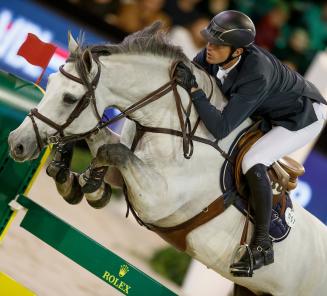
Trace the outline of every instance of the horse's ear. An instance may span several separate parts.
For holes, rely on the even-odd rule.
[[[76,51],[79,46],[75,39],[73,37],[70,31],[68,33],[68,48],[70,53],[72,53]]]
[[[83,53],[82,58],[83,62],[88,73],[91,73],[92,69],[96,68],[95,67],[95,63],[92,57],[92,55],[90,51],[91,50],[85,50]]]

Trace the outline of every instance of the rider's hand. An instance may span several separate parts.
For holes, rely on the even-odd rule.
[[[175,75],[177,83],[190,93],[192,88],[197,88],[198,86],[197,81],[196,83],[196,78],[188,67],[183,63],[179,63],[176,68]]]

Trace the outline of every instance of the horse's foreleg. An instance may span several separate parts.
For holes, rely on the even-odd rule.
[[[98,149],[96,158],[92,162],[92,167],[97,167],[108,166],[117,168],[120,172],[127,186],[129,199],[132,203],[134,208],[142,219],[148,222],[153,222],[167,216],[166,210],[169,213],[169,209],[164,205],[167,194],[168,187],[166,182],[162,175],[152,167],[146,164],[135,155],[132,151],[119,142],[118,144],[105,144]]]
[[[123,181],[120,172],[116,168],[112,167],[108,168],[108,166],[94,168],[91,164],[86,170],[86,171],[79,176],[79,183],[81,187],[87,202],[94,208],[101,208],[105,206],[110,200],[111,194],[112,193],[111,186],[116,187],[122,187]],[[96,155],[97,152],[100,146],[111,143],[119,143],[120,139],[120,136],[111,130],[106,128],[107,129],[102,129],[97,133],[92,135],[86,139],[92,155]]]
[[[53,160],[51,161],[46,170],[47,174],[55,180],[56,186],[59,193],[68,203],[72,204],[76,204],[80,202],[83,197],[83,193],[80,186],[78,182],[78,178],[76,174],[70,171],[70,165],[72,157],[74,144],[70,143],[65,145],[60,145],[55,148],[56,149]]]

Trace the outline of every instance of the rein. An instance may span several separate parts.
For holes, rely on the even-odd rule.
[[[41,138],[37,125],[34,118],[35,117],[56,130],[55,134],[49,137],[47,142],[50,144],[62,144],[83,139],[91,135],[96,133],[103,128],[124,118],[128,118],[135,111],[157,100],[171,91],[174,93],[176,108],[180,124],[181,130],[176,130],[165,128],[143,126],[136,121],[136,134],[133,141],[131,150],[134,151],[139,141],[145,132],[169,134],[175,136],[182,137],[183,141],[183,152],[186,159],[191,158],[194,146],[192,141],[195,141],[210,145],[220,152],[223,157],[232,162],[227,155],[218,145],[218,141],[213,141],[196,136],[195,133],[200,122],[199,116],[192,130],[190,118],[192,103],[191,98],[185,110],[182,104],[181,98],[177,90],[177,83],[174,75],[176,67],[180,61],[175,61],[172,65],[170,71],[170,81],[169,81],[157,89],[130,106],[118,115],[107,121],[101,123],[101,117],[96,106],[95,90],[98,84],[101,72],[101,67],[98,56],[92,53],[92,57],[97,65],[97,73],[92,81],[88,81],[87,76],[87,71],[81,58],[77,60],[77,70],[81,78],[75,76],[67,72],[63,69],[63,65],[59,67],[60,72],[67,78],[85,86],[87,90],[70,115],[64,124],[60,125],[38,112],[37,108],[32,109],[28,115],[31,119],[40,151],[41,151],[43,142]],[[83,110],[87,108],[91,101],[99,122],[96,127],[86,132],[82,133],[65,136],[64,129],[68,126],[81,114]],[[209,76],[211,87],[211,91],[208,99],[211,99],[213,92],[213,83]]]

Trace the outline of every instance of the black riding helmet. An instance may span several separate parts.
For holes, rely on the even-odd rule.
[[[201,31],[202,36],[209,42],[213,44],[222,45],[228,45],[236,49],[237,48],[246,47],[253,43],[255,36],[256,32],[255,27],[252,21],[248,16],[241,12],[233,10],[228,10],[220,13],[215,16],[211,21],[207,28]]]

